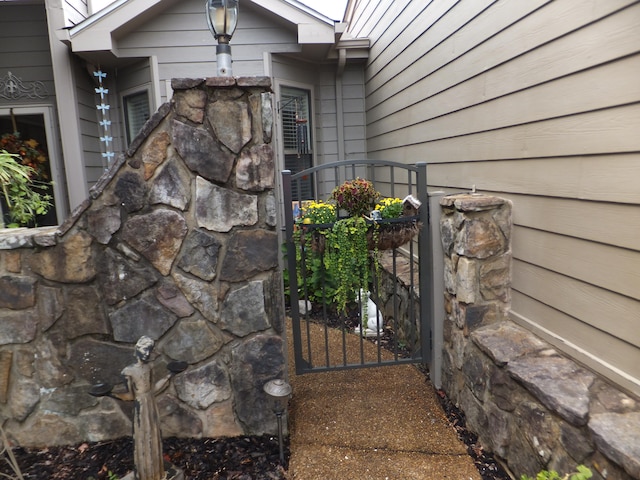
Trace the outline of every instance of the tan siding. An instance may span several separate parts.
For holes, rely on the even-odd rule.
[[[508,160],[434,164],[429,166],[429,183],[434,186],[444,188],[471,189],[473,185],[488,191],[504,193],[514,193],[594,200],[625,203],[636,205],[640,204],[640,190],[637,179],[640,178],[640,155],[636,153],[548,158],[531,158],[515,161]],[[424,160],[431,160],[428,156]]]
[[[640,301],[592,285],[566,276],[560,275],[537,266],[519,261],[515,261],[513,265],[513,278],[515,282],[522,286],[521,293],[563,313],[579,319],[593,327],[619,339],[623,339],[635,346],[640,348]],[[624,318],[628,321],[611,321],[612,318]]]
[[[514,205],[514,298],[512,315],[568,353],[636,393],[640,393],[640,236],[640,98],[640,2],[632,0],[560,0],[456,2],[452,0],[434,2],[377,0],[363,3],[355,13],[353,34],[370,38],[372,48],[366,70],[367,156],[409,163],[428,161],[428,187],[453,192],[473,188],[510,199]],[[395,15],[378,15],[387,9],[395,9]]]
[[[516,226],[513,231],[513,254],[516,258],[583,281],[640,300],[640,251],[620,248],[596,243],[584,240]],[[516,289],[519,285],[513,284]]]
[[[591,24],[595,20],[625,4],[634,3],[633,0],[619,0],[608,2],[594,2],[585,0],[579,3],[596,4],[589,6],[570,8],[575,2],[560,1],[552,2],[535,15],[530,15],[515,23],[519,13],[513,12],[507,17],[490,15],[491,8],[482,16],[491,22],[501,22],[505,30],[490,38],[482,37],[483,30],[473,29],[474,22],[469,23],[457,35],[451,35],[454,30],[443,29],[440,36],[434,39],[431,32],[400,55],[391,59],[383,74],[369,73],[367,88],[369,107],[373,108],[379,103],[410,87],[426,91],[413,96],[414,102],[479,76],[488,83],[489,96],[492,88],[513,91],[607,61],[637,51],[637,46],[631,34],[640,18],[640,4]],[[505,2],[511,8],[526,8],[522,15],[537,3]],[[457,37],[469,30],[476,36],[461,43]],[[483,84],[481,90],[476,90],[476,101],[486,95]],[[490,70],[497,67],[507,69],[492,76]],[[509,67],[503,63],[516,62]],[[383,91],[373,94],[384,85]],[[458,24],[450,24],[452,29]]]
[[[614,381],[627,390],[638,392],[640,385],[637,379],[640,378],[640,357],[637,347],[616,338],[588,325],[580,320],[564,314],[516,291],[512,297],[512,318],[518,323],[533,330],[558,348],[570,354],[579,361]]]
[[[501,193],[500,196],[511,200],[514,204],[513,219],[515,224],[538,230],[556,233],[619,247],[638,250],[638,235],[640,231],[640,216],[636,205],[627,205],[616,203],[590,202],[586,204],[579,200],[520,195]]]
[[[586,70],[535,86],[509,95],[503,96],[441,116],[451,104],[450,94],[443,94],[433,109],[412,109],[408,112],[402,111],[389,115],[379,122],[373,122],[369,127],[369,134],[371,138],[393,131],[402,131],[403,136],[418,136],[423,141],[466,134],[470,132],[493,130],[508,126],[529,123],[537,121],[605,108],[614,105],[622,105],[640,101],[640,54],[591,69]],[[525,106],[518,109],[509,108],[514,103]],[[388,139],[392,142],[394,137],[390,135]]]
[[[423,158],[433,163],[459,161],[565,156],[574,155],[603,154],[610,152],[636,152],[640,150],[640,136],[637,131],[640,120],[640,107],[636,104],[592,112],[506,128],[494,131],[476,133],[463,136],[436,140],[423,145],[410,137],[406,138],[406,143],[399,142],[388,145],[379,137],[370,140],[368,144],[370,152],[377,152],[381,158],[399,155],[407,159]]]

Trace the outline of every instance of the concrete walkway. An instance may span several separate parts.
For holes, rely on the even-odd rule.
[[[463,444],[447,421],[432,386],[414,366],[409,365],[296,375],[290,346],[290,380],[293,390],[289,413],[291,452],[288,478],[300,480],[425,480],[429,479],[480,480],[480,476]]]

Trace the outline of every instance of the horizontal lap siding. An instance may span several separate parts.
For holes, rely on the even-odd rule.
[[[25,86],[29,86],[34,82],[39,81],[44,84],[47,94],[46,99],[28,99],[24,97],[17,100],[0,98],[0,105],[17,105],[40,104],[55,105],[55,89],[47,28],[45,9],[43,5],[0,5],[0,77],[4,77],[10,72],[15,76],[20,78]]]
[[[133,32],[118,39],[117,45],[119,56],[145,58],[153,55],[157,57],[161,83],[177,77],[207,77],[215,75],[216,42],[209,30],[205,19],[203,1],[187,0],[175,4]],[[242,12],[242,20],[231,41],[234,76],[257,75],[264,75],[263,53],[268,51],[275,52],[293,52],[298,50],[297,41],[297,32],[283,28],[276,28],[249,8],[244,8]]]
[[[640,2],[631,0],[561,0],[456,2],[452,0],[426,2],[381,0],[366,3],[354,17],[352,34],[371,39],[372,49],[366,72],[367,143],[369,157],[412,163],[427,160],[429,187],[451,193],[473,188],[513,201],[513,319],[537,332],[568,353],[633,392],[640,393],[640,191],[640,15]],[[394,15],[381,15],[388,9],[394,10]]]

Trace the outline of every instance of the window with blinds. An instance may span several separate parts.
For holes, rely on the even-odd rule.
[[[282,87],[281,92],[281,115],[283,127],[283,140],[285,153],[307,154],[311,153],[309,92],[310,91],[289,87]]]
[[[150,117],[149,95],[147,90],[124,96],[123,101],[127,139],[127,143],[130,144],[145,123]]]
[[[310,105],[310,91],[291,87],[281,87],[280,113],[282,121],[283,140],[285,164],[285,168],[296,173],[313,166],[311,137],[312,127]],[[294,182],[292,186],[292,196],[295,201],[314,199],[313,176],[309,175]]]

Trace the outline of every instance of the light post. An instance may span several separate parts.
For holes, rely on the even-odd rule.
[[[239,0],[206,0],[206,15],[209,28],[217,42],[216,51],[217,70],[218,76],[228,77],[232,76],[232,69],[231,48],[229,44],[231,38],[237,26],[239,6]]]
[[[271,398],[275,399],[274,408],[274,412],[277,418],[279,446],[280,462],[283,467],[285,462],[284,455],[283,438],[282,417],[287,407],[288,399],[291,393],[292,389],[288,383],[281,379],[276,379],[268,382],[264,385],[263,389]]]

